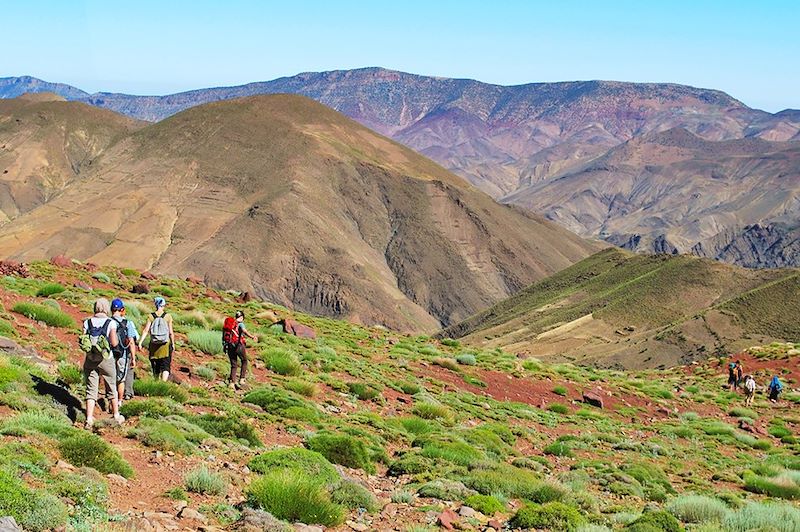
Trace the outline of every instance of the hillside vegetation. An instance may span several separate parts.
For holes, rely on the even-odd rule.
[[[553,355],[558,359],[627,367],[662,367],[704,359],[712,355],[724,355],[759,342],[800,338],[800,326],[795,318],[800,312],[800,276],[797,270],[748,270],[690,256],[657,255],[649,256],[636,255],[617,249],[607,249],[523,290],[506,300],[443,331],[439,336],[461,338],[488,347],[501,347],[542,357]]]
[[[780,403],[767,402],[761,388],[752,407],[743,408],[743,396],[724,390],[726,359],[665,371],[611,371],[521,359],[501,349],[480,348],[447,338],[438,340],[297,313],[265,301],[236,302],[239,294],[214,290],[196,282],[166,277],[150,279],[150,295],[133,295],[130,289],[143,281],[136,270],[75,264],[67,268],[39,262],[30,264],[28,276],[11,275],[0,278],[0,354],[0,511],[35,532],[67,526],[77,530],[230,529],[287,530],[294,523],[320,524],[335,530],[394,530],[419,532],[452,523],[463,529],[522,528],[556,531],[755,530],[796,531],[800,526],[800,499],[798,350],[794,344],[768,344],[737,355],[762,384],[777,372],[787,388]],[[154,293],[165,294],[176,324],[178,343],[173,362],[177,383],[158,383],[147,377],[147,359],[138,359],[136,398],[122,405],[127,422],[119,428],[100,417],[94,434],[82,429],[80,354],[75,323],[88,314],[95,297],[125,297],[129,318],[141,326]],[[212,340],[224,316],[244,308],[249,329],[259,337],[248,346],[253,366],[247,386],[233,391],[223,380],[229,365]],[[553,292],[567,290],[567,279],[583,279],[586,302],[615,289],[614,272],[632,258],[606,251],[547,284]],[[315,328],[315,340],[294,337],[272,323],[273,313]],[[633,267],[644,280],[680,263],[657,257]],[[672,320],[677,304],[662,312],[627,313],[642,324]],[[749,282],[756,287],[766,274],[780,285],[777,273],[757,272]],[[630,291],[645,299],[648,292],[632,278]],[[756,290],[739,298],[751,306],[759,303]],[[697,285],[696,273],[685,275],[684,287]],[[710,280],[704,298],[724,285]],[[623,306],[609,307],[609,315],[623,315]],[[49,314],[30,314],[42,306]]]

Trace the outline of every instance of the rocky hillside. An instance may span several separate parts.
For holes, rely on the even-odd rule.
[[[130,268],[95,268],[81,263],[13,265],[1,263],[0,308],[0,518],[3,530],[149,530],[330,531],[534,530],[551,531],[795,531],[800,529],[799,422],[800,350],[793,344],[771,344],[736,354],[760,385],[752,407],[744,408],[742,394],[725,390],[727,358],[663,371],[608,371],[522,359],[504,351],[410,336],[292,312],[265,301],[238,302],[235,294],[214,290],[194,281],[147,277]],[[124,297],[128,315],[140,328],[155,294],[165,295],[176,324],[177,344],[173,357],[174,383],[152,381],[146,357],[138,357],[134,397],[121,407],[127,421],[120,427],[101,411],[91,432],[83,429],[81,354],[77,347],[77,324],[97,297]],[[221,352],[220,319],[244,307],[249,328],[259,339],[249,344],[251,371],[243,388],[231,390],[224,381],[229,362]],[[298,338],[273,323],[274,313],[312,328],[317,338]],[[762,386],[778,371],[786,387],[779,403],[768,402]],[[150,294],[130,294],[134,284],[150,283]]]
[[[500,347],[524,355],[534,355],[546,360],[566,361],[620,368],[663,368],[705,359],[710,356],[724,356],[758,342],[791,341],[800,338],[800,327],[796,318],[800,313],[800,271],[795,269],[750,270],[690,256],[655,255],[649,256],[636,255],[615,248],[605,250],[526,289],[463,322],[445,329],[439,336],[459,338],[484,348]]]
[[[580,234],[645,252],[677,249],[746,266],[763,267],[797,265],[798,226],[796,185],[800,180],[795,152],[775,156],[786,149],[783,143],[800,141],[800,111],[788,110],[773,114],[751,109],[723,92],[672,84],[645,84],[596,81],[537,83],[506,87],[469,80],[427,77],[377,68],[311,73],[235,87],[211,88],[164,96],[139,96],[103,93],[88,95],[76,89],[29,78],[0,79],[0,96],[10,97],[26,91],[49,90],[141,119],[157,121],[194,105],[256,94],[291,93],[308,96],[428,156],[496,198],[544,213]],[[747,143],[742,161],[709,143],[670,161],[648,151],[654,162],[624,144],[647,145],[646,136],[680,128],[705,141],[759,139],[771,142]],[[752,190],[766,190],[776,185],[790,196],[763,195],[756,210],[730,205],[729,196],[747,197]],[[690,199],[689,215],[671,212],[683,197]],[[667,187],[662,182],[677,173],[682,181]],[[570,184],[562,192],[565,176]]]
[[[600,248],[539,217],[499,204],[431,161],[309,99],[296,95],[253,97],[195,107],[163,121],[114,138],[110,148],[85,132],[86,144],[97,148],[83,165],[71,165],[80,179],[62,179],[58,193],[41,200],[3,225],[0,234],[0,256],[29,260],[63,254],[101,264],[124,264],[165,273],[197,276],[216,286],[236,288],[309,312],[409,330],[432,330],[464,318],[526,286],[587,256]],[[51,135],[53,154],[69,153],[77,144],[60,125],[43,119],[39,106],[54,107],[88,122],[94,116],[106,117],[109,127],[129,119],[75,102],[50,102],[33,105],[12,101],[4,103],[6,129],[0,129],[0,140],[16,154],[1,171],[0,182],[9,187],[40,173],[13,162],[23,157],[40,157],[27,133],[32,113],[40,135]]]

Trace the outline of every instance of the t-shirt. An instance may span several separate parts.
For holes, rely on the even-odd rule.
[[[108,327],[106,331],[106,335],[110,335],[111,330],[117,331],[117,322],[113,319],[104,314],[100,314],[91,317],[84,322],[83,327],[84,332],[88,332],[87,322],[91,321],[92,327],[101,327],[106,320],[110,320]]]
[[[128,337],[134,339],[134,340],[138,340],[139,336],[136,327],[132,321],[131,320],[127,320],[127,325]]]

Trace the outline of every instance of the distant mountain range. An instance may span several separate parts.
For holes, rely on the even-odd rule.
[[[144,120],[155,121],[197,104],[256,94],[289,93],[306,95],[426,155],[504,203],[513,203],[536,211],[582,235],[601,238],[634,251],[691,253],[753,267],[800,266],[800,164],[796,147],[800,138],[800,110],[786,110],[774,114],[752,109],[723,92],[680,85],[599,81],[540,83],[506,87],[469,80],[419,76],[377,68],[311,73],[235,87],[203,89],[165,96],[138,96],[105,93],[89,94],[66,85],[50,84],[29,77],[0,79],[0,97],[45,90]]]
[[[431,331],[464,318],[591,254],[602,247],[520,208],[502,205],[430,160],[308,98],[292,95],[257,96],[196,106],[153,125],[44,92],[0,102],[0,258],[43,259],[59,254],[96,263],[135,267],[168,274],[199,276],[211,285],[244,290],[282,304],[310,312],[406,330]]]

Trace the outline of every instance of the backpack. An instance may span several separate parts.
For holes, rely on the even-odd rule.
[[[91,318],[84,322],[85,331],[79,338],[79,343],[80,347],[86,354],[87,360],[94,363],[98,363],[111,356],[112,352],[111,346],[107,337],[109,324],[111,319],[106,319],[102,325],[98,327],[94,326]]]
[[[166,312],[160,316],[155,313],[152,314],[153,320],[150,328],[151,342],[157,345],[166,344],[169,340],[169,325],[166,320]]]
[[[771,388],[778,392],[782,391],[782,385],[779,380],[775,379],[773,379],[770,385]]]
[[[222,335],[222,339],[223,345],[232,346],[240,343],[240,338],[238,332],[238,323],[234,317],[226,317],[223,324]]]
[[[117,330],[118,340],[118,345],[112,348],[112,351],[116,359],[124,357],[128,352],[128,342],[129,338],[128,333],[128,320],[124,318],[121,321],[113,318],[118,324]]]

